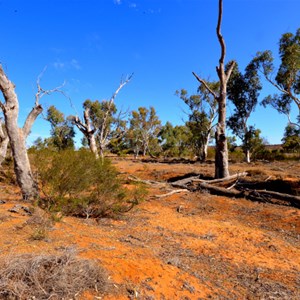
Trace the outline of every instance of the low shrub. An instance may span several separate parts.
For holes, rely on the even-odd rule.
[[[48,299],[58,300],[61,299],[77,299],[77,296],[84,291],[93,289],[99,292],[104,292],[106,285],[106,277],[105,272],[96,262],[88,260],[77,258],[73,251],[66,252],[59,255],[44,255],[30,254],[10,255],[0,259],[0,299],[14,300],[37,299],[41,300]]]
[[[78,151],[68,150],[57,152],[50,151],[46,149],[35,153],[34,162],[38,177],[40,186],[44,196],[42,196],[38,203],[42,207],[54,212],[61,212],[66,215],[70,215],[82,217],[93,217],[97,218],[107,216],[112,216],[119,212],[125,211],[134,204],[131,198],[129,199],[126,191],[122,186],[116,170],[108,160],[96,160],[93,154],[84,149]]]

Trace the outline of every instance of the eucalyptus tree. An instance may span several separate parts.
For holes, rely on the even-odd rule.
[[[210,141],[214,126],[217,115],[217,102],[215,98],[209,93],[205,87],[201,84],[198,90],[198,94],[189,96],[187,91],[185,89],[181,89],[181,91],[176,91],[176,93],[184,102],[188,106],[189,110],[188,115],[189,119],[186,123],[186,125],[189,129],[191,133],[191,144],[194,150],[195,154],[199,159],[200,161],[204,162],[207,157],[207,153],[208,145]],[[210,90],[216,91],[219,87],[219,82],[208,82],[207,80],[207,85],[212,89]]]
[[[51,126],[51,137],[46,140],[48,146],[52,146],[59,150],[64,150],[74,148],[74,142],[75,132],[73,127],[67,119],[65,119],[64,114],[58,110],[55,106],[50,106],[47,111],[46,120],[50,122]]]
[[[282,137],[283,147],[284,149],[289,152],[299,152],[300,150],[300,127],[296,126],[292,124],[288,124],[285,129],[283,139]]]
[[[121,80],[120,84],[110,99],[101,101],[95,100],[97,101],[86,100],[83,104],[84,113],[83,114],[83,120],[78,116],[69,116],[69,118],[76,127],[81,131],[88,142],[91,152],[94,153],[95,157],[99,159],[99,153],[102,159],[104,156],[104,152],[111,139],[120,137],[120,136],[125,134],[125,128],[126,122],[121,119],[121,114],[117,114],[117,109],[114,102],[119,91],[132,79],[133,73],[124,80]]]
[[[219,80],[219,88],[218,92],[216,92],[210,88],[209,84],[203,79],[193,72],[193,74],[196,78],[213,97],[217,101],[218,105],[218,121],[216,126],[215,135],[216,148],[215,161],[215,178],[223,178],[229,176],[228,161],[228,153],[226,133],[226,113],[227,91],[227,84],[233,70],[235,64],[234,60],[230,62],[225,71],[225,66],[226,46],[225,41],[221,32],[221,26],[223,14],[223,1],[219,0],[218,20],[217,25],[216,31],[219,44],[220,44],[221,52],[219,60],[219,64],[216,68],[217,73]]]
[[[163,126],[162,126],[160,131],[158,135],[159,139],[159,143],[162,149],[163,155],[172,157],[179,156],[179,157],[187,153],[190,148],[191,144],[192,134],[188,127],[185,125],[179,125],[173,126],[169,121]]]
[[[256,146],[258,137],[256,133],[260,132],[256,130],[253,125],[248,125],[248,121],[258,102],[259,92],[262,88],[258,72],[258,67],[252,60],[245,69],[244,75],[239,70],[238,64],[236,63],[227,86],[228,98],[234,105],[234,113],[228,118],[227,124],[235,135],[241,139],[242,143],[242,148],[245,154],[246,163],[250,163],[251,152]]]
[[[19,128],[18,124],[19,108],[19,101],[15,90],[15,86],[9,79],[3,69],[2,65],[0,65],[0,89],[4,97],[4,101],[0,101],[0,107],[3,112],[5,122],[5,126],[10,143],[12,154],[14,161],[14,168],[18,185],[19,185],[21,190],[23,199],[30,199],[38,196],[38,188],[33,176],[27,153],[26,144],[26,139],[29,134],[33,124],[38,116],[42,113],[43,109],[39,101],[44,95],[48,95],[54,92],[61,92],[59,88],[56,88],[52,90],[45,90],[41,88],[40,83],[41,74],[38,78],[37,83],[37,92],[35,96],[35,101],[34,106],[28,115],[22,128]]]
[[[273,55],[271,51],[258,52],[254,60],[255,63],[260,67],[265,78],[268,82],[276,88],[279,93],[267,96],[262,103],[265,106],[270,105],[280,113],[286,115],[290,124],[300,127],[300,48],[300,27],[296,32],[296,34],[288,33],[283,34],[279,42],[279,48],[280,64],[278,69],[275,68]],[[293,102],[298,107],[298,116],[296,121],[292,120],[290,115]],[[274,79],[273,74],[276,74]]]
[[[153,106],[148,109],[145,107],[139,107],[137,111],[132,111],[132,115],[130,119],[130,127],[128,131],[127,136],[133,149],[136,158],[139,154],[141,150],[143,155],[144,157],[148,153],[153,153],[150,151],[158,146],[158,135],[160,131],[161,127],[161,123]]]

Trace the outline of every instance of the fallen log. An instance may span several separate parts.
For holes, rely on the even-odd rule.
[[[178,190],[174,190],[169,192],[165,194],[157,195],[155,195],[155,198],[161,198],[169,196],[177,193],[184,192],[188,192],[188,190],[186,189],[176,189]]]
[[[186,178],[173,182],[172,182],[169,184],[173,187],[188,189],[188,184],[193,182],[194,180],[199,179],[199,176],[194,176]]]
[[[128,180],[139,183],[148,184],[146,185],[151,185],[159,187],[167,187],[168,185],[167,183],[163,182],[159,182],[151,180],[144,180],[140,179],[133,175],[130,175],[126,178],[128,178]]]
[[[250,191],[248,196],[246,197],[252,197],[256,198],[263,197],[264,201],[269,202],[270,202],[271,198],[280,200],[287,203],[285,204],[288,205],[295,207],[300,208],[300,197],[298,196],[287,194],[277,192],[273,191],[263,190],[253,190],[255,191]]]
[[[205,182],[201,182],[197,185],[202,189],[207,190],[213,194],[218,195],[230,197],[240,198],[244,197],[244,193],[243,191],[229,190],[225,188],[214,186]]]
[[[229,181],[235,179],[236,179],[247,176],[249,174],[246,172],[241,172],[243,173],[239,173],[223,178],[216,179],[210,180],[205,180],[197,178],[191,180],[194,182],[209,183],[209,184],[214,183],[219,183]]]
[[[207,190],[213,194],[235,198],[243,198],[254,201],[270,203],[290,206],[300,208],[300,197],[298,196],[271,191],[263,190],[249,190],[245,191],[229,190],[225,188],[221,187],[214,186],[209,184],[200,182],[198,185],[199,188]],[[279,204],[273,199],[280,200]]]

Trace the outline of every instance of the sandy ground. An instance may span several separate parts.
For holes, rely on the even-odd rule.
[[[158,198],[154,196],[169,192],[164,188],[149,187],[149,192],[145,200],[130,211],[116,219],[87,220],[69,217],[65,217],[47,232],[47,238],[35,241],[32,237],[35,229],[30,226],[23,226],[29,216],[24,212],[15,213],[8,210],[20,202],[17,188],[0,182],[1,199],[7,202],[0,205],[0,255],[4,256],[16,253],[58,253],[69,248],[76,249],[79,256],[97,260],[107,270],[109,285],[107,294],[86,293],[79,299],[245,299],[300,299],[300,210],[296,208],[265,203],[258,203],[243,199],[233,199],[212,195],[205,191],[193,192],[183,192],[166,197]],[[123,177],[133,174],[139,178],[163,181],[189,174],[201,174],[205,177],[211,177],[213,173],[213,164],[182,164],[148,163],[126,159],[120,159],[113,162]],[[277,163],[235,164],[230,166],[230,173],[250,171],[252,180],[283,181],[297,193],[300,185],[300,163],[296,162]]]

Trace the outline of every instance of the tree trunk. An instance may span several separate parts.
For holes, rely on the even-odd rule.
[[[202,149],[201,161],[204,162],[206,161],[208,153],[208,147],[209,143],[210,135],[208,135],[205,140],[203,144]]]
[[[7,151],[9,140],[8,136],[6,137],[2,140],[2,142],[0,148],[0,166],[1,166],[6,157],[7,153]]]
[[[193,72],[193,74],[196,78],[208,91],[218,102],[218,123],[216,129],[215,137],[216,143],[215,166],[215,177],[220,178],[229,177],[228,162],[228,150],[226,134],[225,132],[226,128],[226,107],[227,87],[227,83],[233,70],[235,64],[236,63],[232,61],[229,65],[227,70],[225,72],[225,68],[224,64],[226,52],[226,47],[224,39],[221,33],[221,27],[223,12],[223,1],[219,0],[219,8],[218,21],[216,30],[218,39],[221,49],[221,53],[219,61],[219,64],[216,68],[220,83],[220,88],[219,95],[212,90],[209,86],[206,81],[200,78]]]
[[[3,127],[1,126],[6,126],[1,123],[0,124],[0,137],[1,141],[0,152],[0,166],[1,166],[6,157],[7,153],[8,144],[9,142],[9,138],[5,132],[3,131]]]
[[[221,33],[221,27],[223,11],[223,1],[219,0],[219,11],[217,29],[217,35],[221,49],[221,55],[219,60],[219,64],[216,68],[218,76],[220,80],[220,90],[218,98],[217,96],[218,106],[218,122],[215,135],[216,143],[215,166],[215,178],[223,178],[229,176],[228,161],[228,150],[226,134],[226,113],[227,83],[229,79],[235,64],[234,62],[231,63],[227,71],[225,71],[224,63],[226,52],[226,47],[224,39]]]
[[[215,163],[215,178],[224,178],[229,176],[228,163],[228,153],[227,140],[225,132],[226,128],[226,90],[225,88],[225,93],[221,93],[218,103],[218,111],[219,117],[215,135],[216,144]]]
[[[88,134],[87,138],[88,140],[89,147],[92,153],[95,155],[96,159],[100,158],[99,157],[98,151],[95,138],[94,134],[92,133],[93,134]]]
[[[245,152],[245,159],[247,163],[250,163],[251,161],[251,154],[249,149],[246,149]]]
[[[20,186],[23,198],[24,199],[34,198],[38,196],[38,189],[32,174],[29,160],[26,149],[25,140],[35,119],[42,110],[41,106],[36,106],[30,113],[27,118],[23,129],[19,128],[17,123],[19,110],[19,104],[17,96],[14,90],[14,85],[7,77],[3,70],[2,66],[0,64],[0,89],[2,92],[5,99],[5,103],[1,103],[1,107],[3,111],[4,115],[7,134],[9,138],[13,157],[14,159],[14,168],[18,184]]]
[[[12,153],[14,160],[14,168],[18,184],[21,188],[22,196],[24,200],[37,197],[38,195],[38,190],[37,185],[34,180],[31,169],[26,147],[25,145],[25,141],[22,129],[18,128],[17,121],[17,116],[16,112],[12,110],[12,111],[5,112],[5,120],[7,131],[9,137]]]

